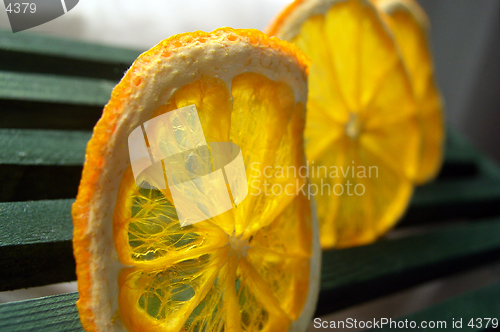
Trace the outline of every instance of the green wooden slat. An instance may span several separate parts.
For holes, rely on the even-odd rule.
[[[426,186],[416,188],[415,194],[412,200],[412,205],[417,209],[426,205],[458,204],[484,200],[493,197],[500,197],[500,178],[494,178],[493,177],[475,177],[457,180],[445,180]]]
[[[44,54],[70,57],[78,59],[83,59],[97,61],[118,62],[130,64],[137,58],[141,51],[119,47],[115,47],[83,42],[72,40],[32,34],[20,33],[14,34],[8,30],[0,30],[0,51],[18,51],[27,52],[35,54]]]
[[[85,154],[86,145],[91,136],[91,132],[76,131],[33,130],[0,129],[0,184],[0,202],[47,199],[70,198],[76,197],[78,185],[80,180]]]
[[[0,163],[17,164],[15,163],[28,164],[40,164],[39,158],[28,158],[27,156],[19,155],[21,149],[32,156],[31,149],[38,150],[43,149],[46,157],[50,154],[54,156],[44,160],[42,164],[65,164],[70,159],[72,164],[82,164],[86,144],[90,138],[90,133],[86,132],[48,130],[22,130],[0,129]],[[434,182],[427,186],[423,186],[418,189],[414,200],[414,204],[420,205],[436,200],[432,197],[429,197],[428,192],[434,191],[445,192],[453,189],[454,181],[445,181],[438,185],[438,181]],[[500,175],[500,169],[495,165],[488,161],[488,170],[492,172],[496,175]],[[59,148],[66,152],[70,150],[74,149],[70,158],[65,154],[58,153]],[[471,162],[469,151],[465,151],[466,157],[463,159]],[[450,157],[449,163],[461,158],[455,157]],[[436,199],[445,199],[440,192]],[[479,158],[479,160],[473,159],[475,163],[483,161]],[[456,151],[451,153],[457,155],[460,153]],[[39,155],[40,151],[34,153],[34,155]],[[494,193],[498,192],[493,188]],[[471,188],[466,188],[468,189],[478,190]],[[459,196],[460,192],[455,194]],[[474,185],[470,184],[469,187]]]
[[[500,179],[500,165],[494,162],[488,157],[480,153],[474,146],[455,130],[447,129],[447,135],[448,135],[446,144],[444,165],[445,171],[451,168],[457,168],[462,171],[466,171],[467,173],[461,175],[472,175],[483,172]],[[454,174],[455,176],[461,174]]]
[[[409,207],[404,218],[400,221],[399,226],[403,226],[433,222],[469,218],[480,218],[500,215],[500,167],[477,151],[465,140],[453,130],[449,130],[444,166],[440,177],[431,183],[416,188]]]
[[[37,286],[66,281],[75,280],[75,264],[73,256],[71,243],[73,226],[71,220],[71,205],[74,200],[56,200],[52,201],[17,202],[0,203],[0,291]]]
[[[447,136],[445,146],[443,164],[437,178],[437,181],[448,178],[456,178],[476,175],[479,171],[478,166],[478,159],[481,157],[474,148],[465,141],[462,138],[457,132],[451,129],[447,129]]]
[[[388,325],[384,325],[384,328],[374,329],[371,331],[432,331],[437,329],[418,327],[422,322],[446,322],[446,330],[451,331],[455,330],[464,331],[482,331],[486,329],[487,322],[484,318],[497,318],[497,328],[500,317],[500,282],[450,299],[419,312],[411,314],[393,321],[395,321],[392,328]],[[398,324],[404,324],[405,321],[412,322],[416,322],[417,328],[397,328]],[[493,325],[490,320],[488,328],[493,330]],[[474,327],[468,326],[473,318]],[[460,324],[454,327],[453,322]],[[481,321],[476,320],[481,317]]]
[[[101,106],[107,103],[110,98],[111,92],[116,83],[114,82],[101,79],[83,78],[76,78],[48,75],[19,73],[11,72],[0,72],[0,99],[34,100],[38,101],[55,102],[69,104],[73,104]]]
[[[8,71],[82,77],[90,77],[118,81],[131,64],[139,55],[139,51],[106,46],[38,35],[22,34],[14,34],[9,31],[0,30],[0,71]]]
[[[43,164],[56,164],[65,163],[69,160],[74,164],[82,164],[86,144],[90,138],[90,132],[67,131],[45,130],[22,130],[0,129],[0,164],[3,163],[15,164],[19,163],[26,164],[40,164],[39,157],[28,158],[28,156],[22,156],[18,155],[21,149],[27,153],[32,154],[31,149],[35,150],[34,155],[38,156],[41,148],[44,150],[43,154],[47,157],[52,154],[53,156],[45,160]],[[476,157],[472,158],[471,155],[477,156],[470,149],[463,152],[453,150],[449,154],[456,155],[446,159],[451,163],[458,160],[477,163]],[[427,203],[430,199],[424,195],[416,199],[417,204]],[[444,189],[436,189],[442,191],[448,191],[448,185],[454,181],[443,181],[444,185]],[[71,154],[70,158],[66,155],[70,150],[74,150]],[[57,153],[62,149],[64,153]],[[420,188],[427,188],[425,186]]]
[[[500,165],[488,157],[484,157],[479,159],[479,167],[481,171],[491,175],[497,178],[500,178]]]
[[[454,129],[448,128],[446,133],[445,154],[445,160],[451,161],[455,163],[465,163],[473,161],[478,157],[478,153],[471,144],[467,141]]]
[[[324,252],[324,261],[322,277],[322,289],[329,289],[358,282],[396,272],[402,269],[409,269],[440,262],[458,256],[468,255],[477,252],[500,248],[500,219],[495,219],[469,224],[454,225],[448,229],[392,240],[381,240],[369,245],[338,250],[332,250]]]
[[[3,332],[57,332],[84,331],[81,325],[75,304],[78,297],[77,293],[66,294],[46,297],[37,299],[4,304],[0,304],[0,331]]]
[[[75,304],[78,297],[77,292],[68,294],[46,297],[38,299],[4,304],[0,304],[0,331],[10,332],[25,331],[83,331],[79,319]],[[398,320],[405,320],[418,322],[427,321],[446,321],[448,329],[453,321],[462,318],[462,331],[479,331],[483,329],[473,329],[467,326],[471,318],[486,317],[498,317],[500,310],[500,284],[497,284],[453,298],[420,312],[406,316]],[[374,329],[378,331],[399,330],[396,328],[386,329]],[[418,329],[423,332],[427,329]]]
[[[91,136],[91,132],[79,131],[34,130],[0,129],[0,164],[33,165],[82,165],[84,160],[86,145]]]
[[[0,203],[0,247],[16,245],[25,245],[37,243],[49,243],[63,241],[71,241],[73,228],[71,220],[71,205],[75,199],[66,199],[64,200],[36,201],[22,202],[14,202]]]
[[[492,220],[456,225],[447,229],[393,240],[382,240],[370,245],[340,250],[327,251],[323,253],[321,291],[317,315],[323,314],[384,295],[439,277],[474,267],[487,262],[495,261],[500,259],[500,218]]]

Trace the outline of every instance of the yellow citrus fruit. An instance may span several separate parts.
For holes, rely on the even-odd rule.
[[[113,91],[87,147],[85,164],[77,198],[72,209],[74,224],[74,254],[76,259],[79,297],[77,304],[83,327],[91,331],[305,331],[313,315],[319,287],[320,250],[318,230],[313,221],[311,203],[303,193],[267,195],[263,193],[264,179],[271,185],[288,185],[288,191],[307,182],[306,178],[264,177],[264,168],[302,167],[306,164],[303,145],[308,60],[295,46],[255,30],[237,30],[222,28],[209,33],[197,32],[177,35],[165,40],[139,57]],[[225,212],[197,223],[181,226],[169,189],[146,188],[137,186],[131,167],[127,139],[133,130],[151,118],[194,104],[207,142],[232,142],[240,147],[245,165],[249,194]],[[190,135],[190,124],[180,123],[175,129],[176,135]],[[159,145],[172,144],[159,136]]]
[[[394,35],[410,75],[417,107],[417,114],[422,134],[422,139],[420,151],[420,162],[415,180],[417,184],[424,184],[437,176],[443,160],[444,129],[443,108],[440,94],[434,78],[434,73],[432,57],[429,46],[427,33],[429,28],[429,24],[426,14],[416,1],[410,0],[376,0],[376,5],[381,11],[387,14],[386,19]]]
[[[306,154],[308,158],[312,185],[316,185],[321,244],[324,248],[345,247],[369,243],[383,234],[395,224],[407,207],[413,190],[413,179],[417,170],[420,133],[416,117],[415,103],[409,77],[392,36],[376,9],[369,1],[357,0],[305,0],[295,2],[282,12],[269,28],[269,33],[296,44],[312,60],[309,72],[309,90],[305,136]]]

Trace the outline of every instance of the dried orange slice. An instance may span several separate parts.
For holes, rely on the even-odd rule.
[[[416,119],[414,98],[407,72],[391,35],[376,9],[369,1],[355,0],[340,1],[330,0],[306,0],[293,2],[270,26],[269,33],[294,43],[311,59],[305,140],[312,184],[316,186],[321,243],[324,248],[353,246],[369,243],[383,234],[395,224],[407,207],[413,188],[413,180],[417,168],[420,133]]]
[[[307,89],[307,59],[293,45],[257,31],[222,28],[209,33],[197,32],[177,35],[165,40],[139,57],[116,87],[87,147],[86,160],[77,198],[72,210],[74,225],[74,252],[77,264],[79,299],[77,304],[83,327],[89,331],[300,331],[306,330],[314,311],[319,281],[320,251],[318,229],[313,222],[311,203],[302,192],[291,190],[306,183],[306,178],[265,177],[266,172],[277,167],[304,167],[303,135]],[[169,188],[137,186],[131,167],[127,139],[133,130],[148,120],[189,105],[195,105],[206,142],[232,142],[241,148],[248,185],[248,195],[242,200],[233,199],[228,211],[195,223],[181,226]],[[288,194],[264,195],[264,179],[268,185],[288,185]],[[182,145],[191,128],[189,122],[176,125],[175,134],[182,138],[175,144]],[[154,143],[164,147],[171,144],[159,135]]]
[[[395,37],[410,75],[411,80],[417,106],[417,112],[419,123],[422,133],[422,141],[420,151],[420,162],[416,177],[416,184],[422,184],[428,182],[436,177],[442,164],[443,159],[444,131],[443,105],[439,91],[434,78],[434,71],[432,57],[427,35],[429,27],[428,19],[423,9],[414,0],[377,0],[376,4],[379,9],[387,14],[387,21]]]

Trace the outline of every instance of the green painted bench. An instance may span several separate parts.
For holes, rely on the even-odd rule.
[[[37,36],[0,31],[0,291],[11,290],[76,280],[71,244],[72,230],[70,208],[76,194],[84,159],[84,151],[93,126],[99,117],[113,87],[140,52],[136,51]],[[321,288],[316,316],[329,314],[439,279],[500,262],[500,168],[477,152],[455,132],[449,130],[445,162],[441,173],[435,182],[416,189],[410,208],[396,229],[412,229],[398,237],[389,237],[364,247],[323,252]],[[0,304],[0,331],[82,331],[75,304],[79,294],[72,293],[23,301]],[[428,320],[451,319],[455,317],[498,317],[500,313],[500,282],[447,300],[400,319]],[[476,326],[473,330],[483,330]]]

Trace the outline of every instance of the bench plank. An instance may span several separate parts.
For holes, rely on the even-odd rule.
[[[87,131],[53,130],[28,130],[0,129],[0,164],[31,164],[36,165],[40,164],[39,157],[43,150],[44,157],[42,163],[48,165],[66,164],[69,162],[74,165],[82,164],[84,160],[85,150],[87,143],[91,136],[91,132]],[[446,162],[451,164],[462,163],[476,163],[476,159],[466,150],[462,153],[458,153],[458,151],[452,150],[446,155]],[[435,200],[435,197],[429,198],[422,197],[417,199],[417,203],[421,205],[429,202]],[[430,185],[421,187],[427,192]],[[26,155],[18,154],[21,152],[27,153]],[[65,153],[58,153],[62,149]],[[71,156],[66,155],[71,151]],[[444,181],[446,184],[451,182]]]
[[[4,304],[0,304],[0,330],[3,332],[27,332],[31,331],[36,332],[57,332],[84,331],[81,325],[75,304],[78,297],[78,293],[71,293],[67,294],[46,297],[37,299]]]
[[[75,267],[71,241],[73,228],[71,220],[71,205],[74,200],[58,200],[54,201],[18,202],[0,203],[0,258],[0,291],[51,284],[61,282],[76,280]]]
[[[332,250],[323,252],[323,256],[321,280],[321,291],[317,311],[318,316],[385,295],[434,279],[476,267],[486,263],[494,262],[500,260],[500,218],[472,223],[458,224],[443,230],[438,230],[428,233],[390,240],[381,240],[370,245],[339,250]]]
[[[28,130],[6,129],[0,129],[0,164],[35,165],[82,165],[84,161],[85,151],[87,143],[90,139],[92,133],[85,131],[68,131],[46,130]]]
[[[492,323],[483,318],[496,318],[498,327],[498,319],[500,319],[500,282],[486,287],[451,298],[431,307],[416,313],[411,314],[395,320],[393,327],[387,326],[383,328],[370,330],[373,331],[394,331],[397,322],[410,322],[414,321],[418,324],[424,321],[428,323],[442,321],[446,322],[446,330],[453,330],[453,322],[461,321],[461,326],[456,327],[457,330],[474,331],[494,330]],[[412,330],[425,331],[436,330],[429,328],[418,328],[419,324],[415,329],[404,329],[408,331]],[[471,321],[474,318],[474,327],[468,325]],[[485,327],[487,322],[489,322],[489,326]],[[476,321],[479,317],[482,321]]]
[[[409,208],[398,226],[419,225],[429,223],[454,221],[458,219],[470,218],[475,219],[500,215],[500,168],[493,161],[477,152],[471,145],[453,130],[449,130],[443,167],[437,179],[430,183],[416,188]]]
[[[9,71],[57,75],[100,78],[117,81],[121,78],[130,65],[141,54],[139,50],[126,49],[44,36],[27,34],[13,34],[9,31],[0,30],[0,71]]]
[[[10,30],[0,29],[0,51],[15,51],[32,53],[34,57],[40,54],[45,54],[59,56],[63,56],[75,59],[85,59],[95,61],[125,63],[132,63],[142,51],[120,47],[116,47],[84,42],[61,38],[55,38],[38,34],[23,33],[14,35]]]
[[[79,293],[70,293],[37,299],[4,304],[0,304],[0,329],[7,332],[34,331],[83,331],[75,304]],[[467,326],[471,318],[486,317],[498,317],[500,310],[500,283],[490,286],[455,297],[422,311],[403,317],[395,321],[414,321],[418,323],[425,321],[446,321],[449,329],[451,321],[463,318],[462,327],[469,331],[479,331],[484,329],[478,328],[472,329]],[[372,329],[371,331],[389,331],[395,328]],[[424,331],[426,329],[418,329]]]
[[[61,241],[71,241],[73,228],[71,220],[71,206],[75,199],[66,199],[64,200],[36,201],[24,202],[14,202],[0,203],[0,247],[15,245],[22,245],[44,243],[49,243]]]
[[[500,178],[496,177],[492,177],[486,174],[481,175],[468,178],[458,179],[439,180],[428,185],[416,188],[409,207],[404,217],[396,227],[405,227],[411,225],[420,225],[439,222],[440,223],[453,222],[459,219],[471,218],[476,219],[490,217],[500,215]]]
[[[77,78],[49,75],[21,73],[0,71],[0,99],[6,99],[31,100],[53,102],[81,105],[101,106],[107,103],[110,98],[111,92],[116,82],[101,79],[89,78]]]

